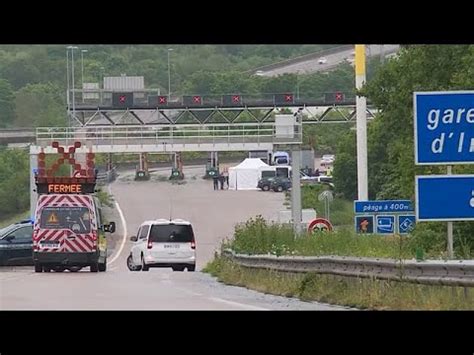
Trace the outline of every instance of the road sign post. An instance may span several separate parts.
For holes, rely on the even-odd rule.
[[[397,227],[398,225],[398,233],[401,234],[407,234],[411,232],[414,228],[416,223],[416,219],[415,215],[409,214],[411,215],[405,214],[401,214],[397,216],[398,218]]]
[[[467,221],[474,220],[474,175],[429,175],[425,176],[416,176],[416,215],[417,221]]]
[[[415,223],[414,207],[410,200],[380,200],[378,201],[354,201],[355,227],[357,233],[370,234],[374,233],[383,235],[402,234],[408,234],[413,230]]]
[[[324,199],[325,205],[325,215],[327,220],[331,219],[330,218],[330,205],[329,207],[330,202],[332,202],[334,197],[333,196],[332,192],[330,190],[326,190],[319,194],[318,199],[319,201],[323,201]]]
[[[442,165],[465,164],[474,164],[474,91],[454,91],[452,92],[414,92],[414,99],[415,164],[420,165]]]
[[[453,251],[453,222],[449,221],[447,223],[447,248],[448,256],[451,260],[454,256]],[[448,164],[447,169],[447,175],[452,175],[452,166]]]
[[[321,218],[317,218],[310,222],[310,223],[308,227],[308,232],[311,233],[318,231],[329,232],[333,230],[333,226],[332,225],[328,219]]]
[[[414,92],[414,128],[415,150],[415,165],[447,165],[447,176],[416,176],[416,188],[417,220],[447,221],[447,250],[449,258],[453,258],[453,221],[457,220],[461,221],[474,219],[474,206],[470,204],[470,199],[474,193],[474,181],[468,176],[452,175],[452,164],[474,164],[474,91],[453,91],[449,92]],[[433,204],[435,199],[440,205]]]
[[[376,218],[376,222],[377,231],[376,229],[377,234],[395,234],[395,216],[393,215],[377,215]]]
[[[357,233],[366,234],[373,234],[374,232],[374,216],[372,215],[356,215],[355,218],[355,223],[356,231]]]
[[[292,184],[291,198],[292,200],[291,206],[293,225],[294,232],[296,236],[301,235],[302,229],[302,215],[301,198],[300,173],[293,173],[291,184]],[[296,172],[300,172],[301,158],[301,151],[299,146],[292,147],[292,161],[291,163],[292,171]]]
[[[357,147],[357,171],[358,193],[358,200],[368,200],[368,176],[367,153],[367,132],[366,97],[357,95],[356,100],[356,125]],[[359,90],[364,86],[366,79],[365,45],[355,45],[355,59],[356,89]]]

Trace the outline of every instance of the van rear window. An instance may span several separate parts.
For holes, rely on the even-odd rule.
[[[89,209],[86,207],[65,207],[44,207],[41,213],[40,222],[40,228],[45,229],[69,229],[76,233],[90,233],[90,228],[91,217]]]
[[[170,243],[176,242],[177,243],[183,243],[192,242],[193,238],[193,231],[191,225],[152,225],[150,233],[149,240],[153,242]]]

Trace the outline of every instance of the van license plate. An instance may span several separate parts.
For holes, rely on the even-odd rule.
[[[175,249],[176,248],[180,248],[180,245],[178,244],[164,244],[164,248],[167,249],[171,249],[171,248]]]
[[[46,248],[60,248],[60,243],[56,242],[41,242],[41,247]]]

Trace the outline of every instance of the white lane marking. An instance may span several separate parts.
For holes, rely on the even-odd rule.
[[[214,301],[223,303],[239,307],[250,310],[269,310],[265,308],[264,308],[236,302],[225,300],[220,298],[212,297],[208,297],[208,299]]]
[[[119,213],[120,217],[123,227],[123,238],[121,244],[117,253],[116,254],[108,264],[110,265],[111,264],[119,257],[124,247],[126,239],[127,233],[127,227],[125,219],[122,211],[119,204],[115,200],[115,205]],[[109,186],[109,192],[110,190],[110,184]]]

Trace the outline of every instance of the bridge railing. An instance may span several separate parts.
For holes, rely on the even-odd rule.
[[[76,141],[97,145],[126,145],[149,144],[153,145],[164,144],[187,144],[264,143],[287,144],[300,144],[302,140],[302,133],[301,124],[278,126],[272,123],[249,123],[215,124],[154,125],[140,126],[135,125],[111,126],[76,127],[51,128],[45,127],[37,128],[36,133],[37,145],[48,145],[54,141],[58,141],[62,145],[71,145]]]

